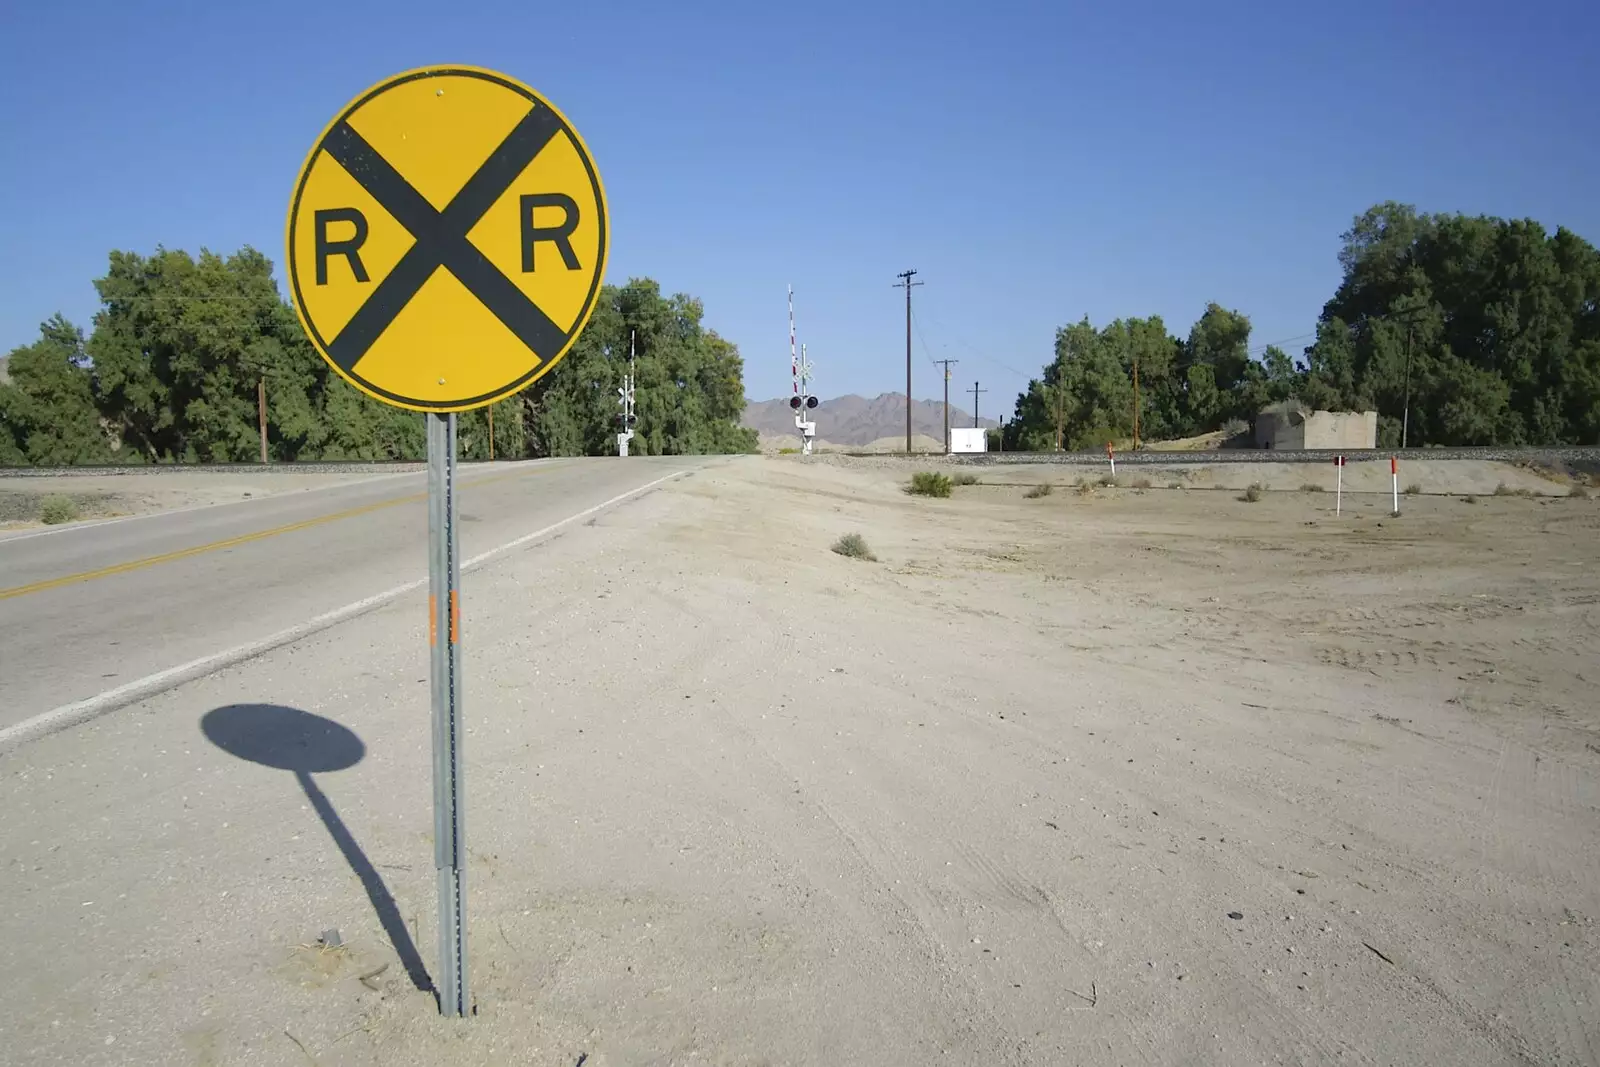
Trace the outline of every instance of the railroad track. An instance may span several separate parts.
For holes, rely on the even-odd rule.
[[[1392,456],[1402,461],[1452,461],[1467,460],[1600,466],[1600,447],[1550,446],[1523,448],[1483,447],[1459,448],[1312,450],[1278,450],[1232,449],[1197,451],[1144,451],[1115,453],[1118,465],[1172,465],[1246,463],[1279,463],[1328,464],[1342,454],[1349,462],[1386,461]],[[1108,460],[1103,450],[1063,453],[1000,452],[953,457],[963,462],[979,465],[998,464],[1057,464],[1072,465],[1105,464]]]

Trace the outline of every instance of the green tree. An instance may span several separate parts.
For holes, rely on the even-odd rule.
[[[301,458],[352,461],[414,461],[426,456],[426,425],[422,413],[385,405],[365,395],[330,371],[323,377],[324,389],[317,406],[326,433],[315,455],[308,453]]]
[[[493,458],[500,460],[521,458],[527,454],[526,405],[521,396],[513,396],[489,406],[460,414],[458,421],[458,453],[461,459],[486,460],[492,457],[489,443],[491,424],[494,442]]]
[[[40,326],[40,340],[10,352],[8,367],[11,382],[0,383],[0,464],[64,465],[105,463],[111,459],[110,441],[95,405],[82,331],[58,314]]]
[[[1563,228],[1550,236],[1538,222],[1457,215],[1422,215],[1410,206],[1390,202],[1373,207],[1355,220],[1339,253],[1344,279],[1324,309],[1317,341],[1307,352],[1309,401],[1378,410],[1386,441],[1404,420],[1409,444],[1600,443],[1594,348],[1600,281],[1600,256],[1592,245]]]
[[[107,274],[95,282],[102,304],[89,340],[59,317],[44,325],[40,342],[12,353],[12,383],[0,386],[0,463],[103,462],[120,442],[121,454],[156,462],[255,461],[259,451],[258,396],[265,383],[269,454],[274,460],[413,460],[425,455],[425,422],[422,415],[377,402],[347,383],[317,355],[272,279],[272,263],[249,247],[227,256],[160,249],[150,256],[124,251],[111,252]],[[628,365],[629,342],[636,343],[640,419],[634,451],[649,454],[752,451],[757,435],[738,424],[744,409],[743,364],[736,346],[704,326],[701,301],[687,295],[663,296],[654,280],[636,279],[624,287],[605,286],[593,318],[560,363],[534,385],[493,405],[494,454],[498,457],[610,454],[620,425],[616,390]],[[461,414],[457,437],[463,457],[481,460],[489,455],[489,410]]]
[[[1249,319],[1239,312],[1226,309],[1212,301],[1191,329],[1185,352],[1188,367],[1205,366],[1210,368],[1212,381],[1218,393],[1230,393],[1242,382],[1250,362],[1248,349],[1251,326]]]
[[[1216,384],[1214,368],[1208,364],[1200,363],[1189,366],[1186,376],[1186,391],[1190,433],[1201,432],[1219,422],[1223,409],[1223,398]]]
[[[702,302],[684,294],[664,298],[656,281],[634,278],[622,287],[605,286],[590,322],[562,362],[524,394],[528,436],[535,455],[595,455],[615,452],[615,434],[621,430],[618,389],[633,355],[638,423],[629,450],[639,455],[726,453],[755,450],[756,432],[738,425],[744,409],[743,363],[735,345],[704,327]]]
[[[276,458],[288,460],[318,456],[329,434],[319,406],[327,375],[275,288],[270,260],[248,248],[226,258],[204,251],[197,260],[184,252],[161,249],[149,257],[113,251],[107,275],[95,282],[102,304],[89,345],[99,406],[127,443],[152,461],[249,461],[258,454],[257,387],[263,378],[267,381],[270,445]]]

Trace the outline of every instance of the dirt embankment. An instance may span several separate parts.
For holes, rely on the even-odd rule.
[[[67,500],[71,506],[60,513],[72,517],[50,521],[94,521],[219,504],[390,476],[400,472],[387,468],[379,470],[346,469],[337,471],[227,471],[140,470],[114,474],[0,476],[0,531],[38,527],[44,520],[45,502],[54,498]]]
[[[1485,460],[1404,460],[1398,465],[1399,487],[1405,495],[1471,495],[1566,496],[1577,490],[1600,494],[1600,474],[1525,463]],[[1278,462],[1241,460],[1224,463],[1117,463],[1116,485],[1123,488],[1243,490],[1255,484],[1265,491],[1335,492],[1340,474],[1331,463]],[[1008,463],[997,455],[979,466],[943,456],[906,457],[902,456],[861,457],[824,454],[810,458],[785,456],[784,461],[833,464],[844,469],[871,470],[908,474],[919,469],[969,473],[985,485],[1050,485],[1057,490],[1111,478],[1111,463]],[[1350,460],[1343,470],[1344,492],[1390,494],[1393,485],[1389,456]]]

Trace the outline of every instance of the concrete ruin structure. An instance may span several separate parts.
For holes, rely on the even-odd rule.
[[[1376,411],[1356,412],[1309,411],[1290,409],[1286,411],[1262,411],[1257,417],[1255,424],[1255,441],[1258,448],[1282,450],[1356,450],[1376,448],[1377,416]]]

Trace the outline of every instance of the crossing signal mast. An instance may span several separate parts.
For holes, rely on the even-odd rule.
[[[624,375],[623,384],[618,390],[621,412],[619,418],[623,429],[616,436],[619,457],[627,457],[629,453],[629,443],[634,435],[634,426],[638,420],[635,411],[635,382],[634,371],[636,333],[630,332],[629,372]]]
[[[818,406],[818,398],[810,391],[810,380],[813,367],[806,358],[804,345],[797,352],[794,316],[793,290],[791,285],[788,290],[788,302],[790,335],[791,365],[793,389],[790,405],[795,414],[795,424],[802,439],[802,452],[806,455],[811,455],[816,423],[808,418],[807,414]]]

